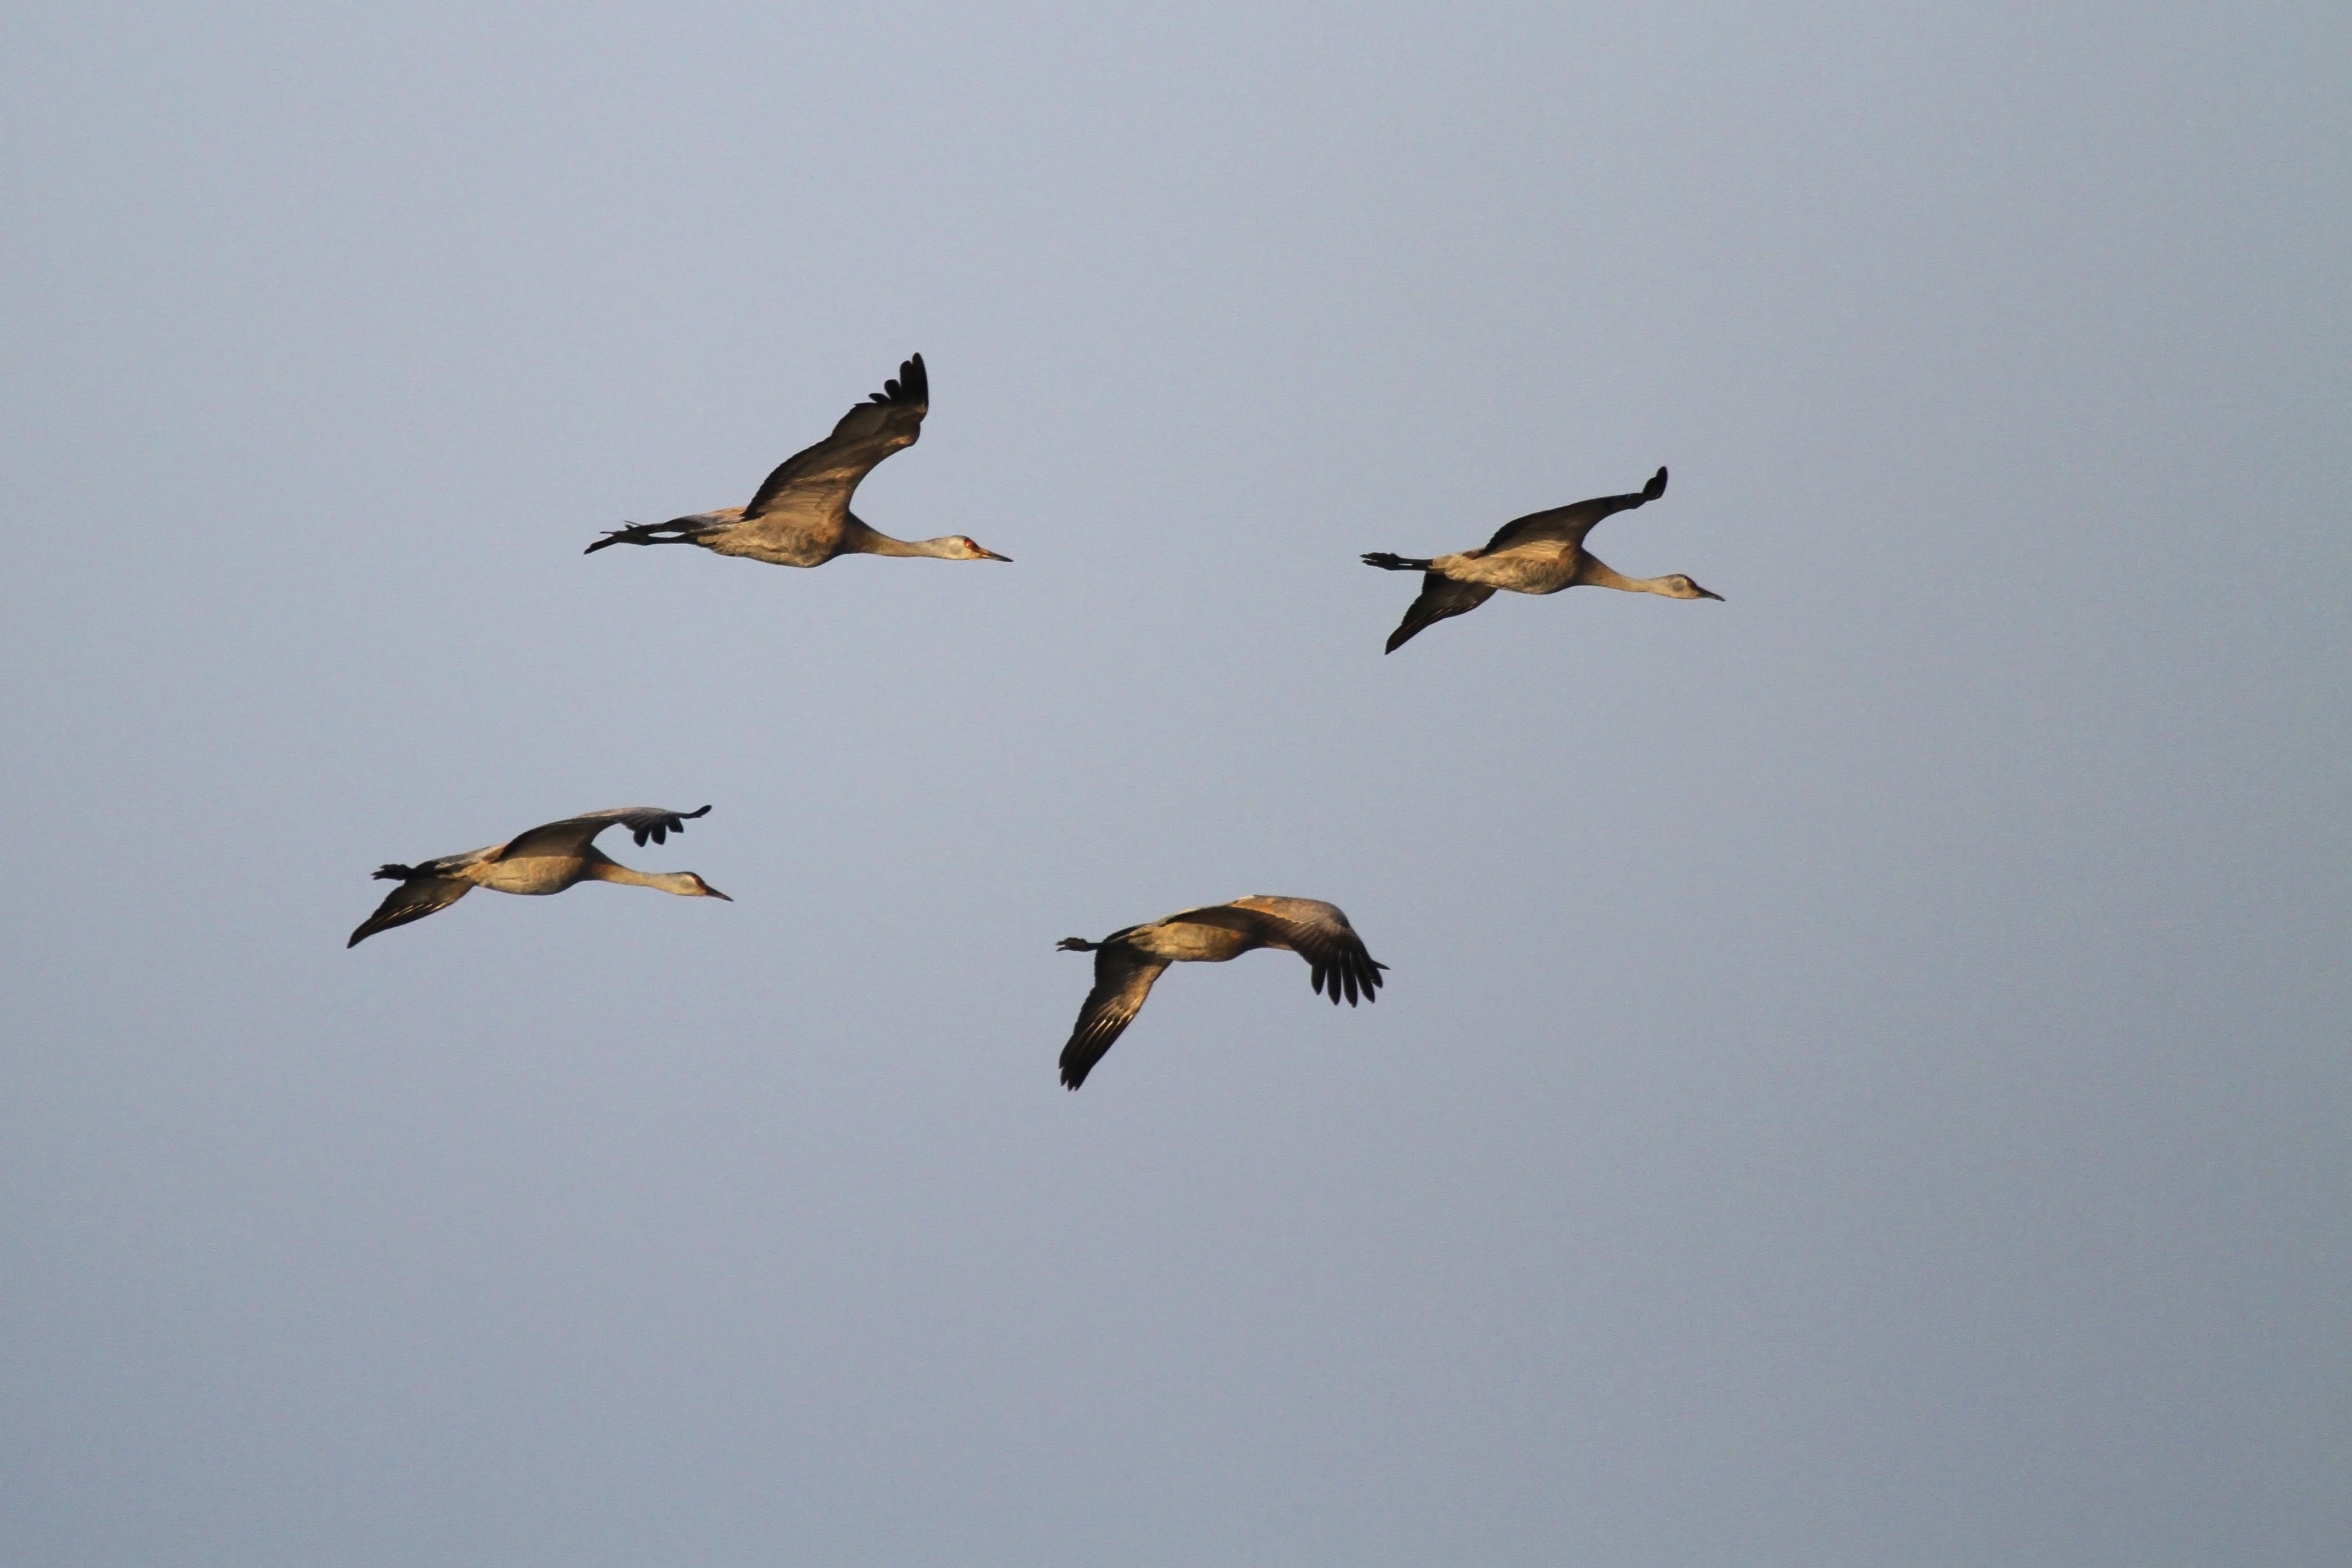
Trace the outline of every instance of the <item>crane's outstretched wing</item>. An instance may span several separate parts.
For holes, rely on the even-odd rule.
[[[1158,977],[1168,968],[1168,962],[1138,953],[1114,939],[1096,951],[1094,986],[1085,1001],[1073,1033],[1059,1059],[1060,1078],[1066,1088],[1076,1090],[1138,1014]]]
[[[782,514],[837,521],[847,510],[852,494],[866,474],[889,455],[916,442],[928,407],[928,376],[920,353],[902,363],[898,378],[886,381],[884,390],[845,414],[829,437],[791,457],[770,475],[740,515],[745,524]]]
[[[1537,542],[1556,541],[1578,547],[1597,522],[1619,511],[1636,508],[1664,494],[1668,470],[1663,466],[1641,491],[1633,494],[1601,497],[1524,516],[1503,525],[1485,547],[1486,552]]]
[[[450,857],[418,868],[388,863],[374,874],[377,879],[400,880],[401,885],[386,897],[375,911],[351,933],[346,949],[381,931],[420,920],[452,904],[471,889],[471,882],[441,874],[436,868],[471,857]]]
[[[1339,907],[1320,900],[1265,895],[1252,895],[1233,900],[1233,907],[1253,912],[1268,923],[1270,933],[1309,963],[1312,989],[1328,994],[1336,1006],[1344,998],[1352,1006],[1360,1000],[1375,1001],[1385,965],[1370,959],[1363,942]]]
[[[1420,632],[1441,620],[1468,613],[1485,603],[1496,590],[1489,585],[1460,583],[1434,572],[1424,574],[1423,589],[1385,644],[1384,652],[1391,653]]]
[[[630,830],[636,844],[664,843],[669,832],[683,832],[685,822],[706,815],[712,808],[708,805],[693,812],[646,806],[617,808],[586,814],[530,828],[488,854],[488,858],[500,860],[581,853],[599,833],[617,824]]]

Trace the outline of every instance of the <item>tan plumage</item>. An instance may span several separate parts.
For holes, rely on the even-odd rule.
[[[969,560],[1008,560],[960,535],[908,542],[878,533],[849,511],[849,503],[861,479],[890,454],[917,442],[928,405],[928,373],[919,353],[902,363],[899,377],[843,416],[831,436],[793,456],[772,472],[746,506],[683,516],[661,524],[624,526],[585,547],[588,553],[616,544],[690,543],[717,552],[795,567],[814,567],[845,553]]]
[[[1680,574],[1646,580],[1626,578],[1584,550],[1583,539],[1598,522],[1618,511],[1637,508],[1661,496],[1666,488],[1667,471],[1663,466],[1641,492],[1593,499],[1522,517],[1504,525],[1483,548],[1429,559],[1407,559],[1387,552],[1366,552],[1363,562],[1385,570],[1416,570],[1424,572],[1423,588],[1387,642],[1384,652],[1391,652],[1432,624],[1475,609],[1499,589],[1543,595],[1578,585],[1597,585],[1683,599],[1722,599]]]
[[[373,876],[401,883],[350,936],[347,948],[382,931],[420,920],[457,901],[475,887],[523,895],[552,895],[586,879],[652,887],[676,894],[730,900],[692,872],[643,873],[617,864],[593,847],[594,837],[615,824],[629,829],[637,844],[665,842],[668,832],[682,832],[685,822],[706,815],[709,805],[689,813],[653,807],[616,808],[567,818],[535,827],[503,844],[442,858],[416,865],[385,864]]]
[[[1372,960],[1345,915],[1335,904],[1311,900],[1253,894],[1222,905],[1190,910],[1114,932],[1098,943],[1072,936],[1058,944],[1062,951],[1096,952],[1096,979],[1059,1062],[1064,1086],[1075,1091],[1137,1015],[1160,974],[1175,962],[1224,962],[1263,946],[1296,951],[1310,963],[1310,986],[1337,1003],[1375,1000],[1385,966]]]

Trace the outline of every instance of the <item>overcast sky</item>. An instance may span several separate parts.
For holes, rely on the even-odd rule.
[[[0,890],[0,1561],[30,1564],[1531,1564],[2125,1568],[2352,1562],[2352,22],[2336,6],[1827,4],[1103,8],[16,5],[0,25],[4,779],[15,849]],[[933,385],[922,441],[874,474],[857,510],[895,535],[970,534],[1015,564],[849,559],[807,573],[681,550],[580,552],[601,529],[734,503],[919,349]],[[1331,1008],[1287,953],[1176,969],[1079,1095],[1054,1076],[1090,968],[1053,943],[1253,891],[1337,901],[1392,973],[1375,1007]],[[714,806],[630,865],[702,872],[733,904],[592,886],[550,900],[484,895],[346,952],[380,864],[462,850],[582,809]],[[1636,487],[1663,462],[1672,489],[1591,541],[1626,574],[1688,573],[1727,600],[1508,595],[1381,655],[1415,584],[1356,557],[1465,549],[1517,513]]]

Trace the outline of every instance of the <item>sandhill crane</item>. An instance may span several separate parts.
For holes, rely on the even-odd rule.
[[[1483,548],[1427,559],[1406,559],[1389,552],[1366,552],[1361,560],[1383,570],[1425,572],[1423,590],[1384,647],[1390,654],[1430,625],[1479,607],[1498,589],[1543,595],[1578,585],[1596,585],[1682,599],[1722,599],[1681,574],[1643,580],[1624,577],[1583,550],[1584,538],[1602,518],[1660,498],[1667,486],[1667,469],[1662,467],[1640,493],[1602,497],[1524,516],[1504,525]]]
[[[1059,951],[1096,952],[1095,982],[1058,1063],[1065,1087],[1075,1091],[1139,1011],[1158,976],[1173,962],[1225,962],[1259,947],[1296,951],[1310,963],[1310,986],[1329,995],[1332,1004],[1375,1000],[1385,965],[1372,960],[1343,912],[1330,902],[1254,894],[1224,904],[1179,911],[1160,920],[1116,931],[1098,943],[1072,936],[1058,943]]]
[[[692,872],[644,873],[617,864],[593,846],[594,837],[615,824],[629,829],[638,845],[665,842],[669,831],[684,832],[684,822],[708,814],[709,805],[691,813],[650,807],[629,807],[590,813],[537,826],[503,844],[442,858],[417,865],[384,864],[373,877],[401,883],[350,936],[348,948],[382,931],[420,920],[452,904],[475,887],[523,895],[552,895],[587,879],[655,888],[675,894],[730,900]]]
[[[588,553],[616,544],[691,543],[721,553],[796,567],[814,567],[845,553],[968,560],[1010,561],[961,534],[908,542],[878,533],[849,511],[849,502],[862,479],[890,454],[916,443],[928,406],[928,375],[919,353],[902,363],[899,377],[843,416],[829,437],[793,456],[772,472],[746,506],[683,516],[660,524],[628,524],[585,547]]]

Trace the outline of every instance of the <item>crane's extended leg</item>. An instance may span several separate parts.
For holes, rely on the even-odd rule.
[[[592,552],[614,544],[624,543],[645,545],[676,542],[692,542],[706,530],[701,526],[672,522],[643,525],[629,524],[619,530],[607,531],[604,536],[585,548],[583,553]]]
[[[1367,552],[1360,557],[1365,563],[1389,571],[1428,571],[1433,563],[1430,559],[1408,559],[1388,552]]]

